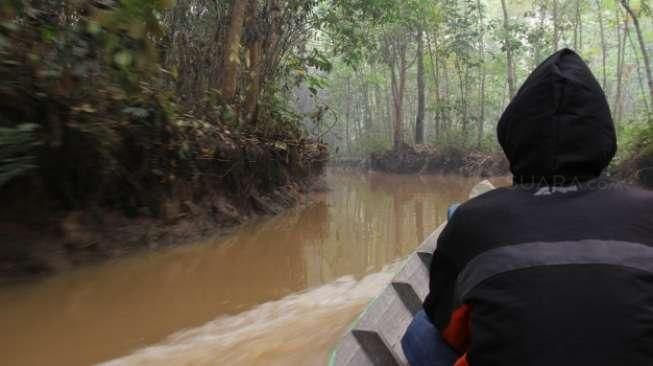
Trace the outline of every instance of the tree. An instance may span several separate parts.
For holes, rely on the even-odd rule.
[[[442,106],[440,92],[440,67],[439,58],[434,57],[434,53],[431,44],[430,36],[427,40],[428,47],[431,66],[431,71],[433,83],[433,88],[435,91],[434,96],[435,102],[434,125],[435,138],[438,139],[440,138],[441,121],[441,112]],[[437,43],[435,46],[437,47]]]
[[[630,31],[628,35],[628,40],[632,50],[635,59],[638,78],[638,83],[641,91],[644,96],[643,100],[645,109],[649,116],[651,112],[650,110],[648,101],[646,96],[648,93],[644,85],[641,69],[641,63],[639,58],[637,54],[637,47],[631,36]]]
[[[248,2],[239,0],[232,0],[230,7],[229,24],[227,32],[224,39],[224,46],[220,85],[223,101],[230,103],[236,94],[239,62],[240,58],[241,36],[245,16],[245,12]]]
[[[582,52],[582,45],[583,41],[582,36],[582,17],[580,0],[575,0],[575,7],[574,30],[574,40],[573,45],[574,49],[578,52]]]
[[[552,14],[553,30],[552,36],[553,38],[553,50],[556,51],[559,49],[560,33],[560,21],[558,4],[558,0],[552,0],[553,6]],[[504,1],[506,0],[501,0]]]
[[[479,106],[480,110],[479,117],[479,122],[477,140],[477,147],[481,147],[484,132],[485,114],[485,92],[486,72],[485,49],[485,43],[484,36],[485,30],[483,16],[483,8],[480,0],[477,0],[476,4],[478,12],[479,34],[479,56],[480,64],[479,71],[480,75],[479,96]]]
[[[406,81],[406,74],[411,65],[407,57],[407,50],[409,42],[408,33],[403,26],[399,26],[383,34],[384,50],[384,58],[390,72],[392,98],[393,106],[393,146],[394,150],[400,150],[404,142],[403,136],[404,100]]]
[[[424,141],[424,128],[425,106],[425,91],[424,68],[424,46],[423,31],[421,26],[418,26],[417,33],[417,52],[416,56],[417,60],[417,78],[418,100],[417,114],[415,126],[415,144],[422,144]]]
[[[620,0],[620,4],[623,6],[626,11],[630,16],[632,20],[634,25],[643,59],[644,67],[646,73],[649,91],[650,101],[651,105],[653,105],[653,76],[651,72],[650,60],[646,46],[640,26],[639,19],[637,15],[628,4],[628,0]]]
[[[642,49],[631,14],[626,15],[632,32],[626,32],[623,14],[628,13],[619,0],[595,0],[589,5],[580,0],[529,0],[518,2],[501,0],[499,12],[484,11],[485,3],[479,0],[463,0],[440,2],[425,0],[334,1],[329,4],[346,4],[345,14],[338,13],[338,26],[332,30],[337,36],[332,42],[339,44],[341,63],[357,71],[353,80],[355,93],[346,100],[336,100],[340,113],[350,100],[358,106],[352,114],[350,139],[355,155],[400,146],[406,137],[412,135],[411,142],[431,144],[441,147],[454,144],[469,149],[481,148],[487,134],[491,133],[488,123],[497,120],[509,100],[517,91],[520,75],[528,73],[556,48],[575,47],[594,71],[608,96],[616,121],[632,121],[636,124],[643,120],[652,102]],[[644,25],[650,21],[646,0],[631,0],[629,5],[639,21],[642,39],[648,46],[653,35]],[[622,11],[615,20],[605,12]],[[376,75],[373,84],[364,82],[370,75]],[[341,90],[345,88],[342,82],[331,87]],[[490,42],[486,35],[492,29],[494,37]],[[523,14],[524,20],[511,13]],[[375,88],[367,91],[365,85]]]
[[[602,0],[596,0],[597,10],[597,16],[599,25],[600,37],[601,52],[602,76],[602,85],[603,89],[607,92],[608,85],[607,84],[607,76],[606,67],[608,46],[607,45],[605,35],[603,18],[602,9]]]
[[[507,80],[509,95],[509,97],[511,100],[515,93],[515,75],[513,62],[512,55],[512,44],[510,28],[509,23],[508,13],[506,4],[506,0],[501,0],[501,3],[503,15],[504,40],[504,44],[506,55],[506,64]],[[555,47],[557,48],[557,43]]]
[[[260,85],[263,56],[263,38],[258,21],[258,0],[249,0],[248,10],[247,31],[247,46],[249,57],[249,64],[246,95],[244,107],[244,115],[245,119],[248,124],[253,124],[256,119],[256,110],[260,89]]]
[[[618,40],[617,49],[618,54],[617,57],[617,74],[616,89],[614,105],[614,114],[618,123],[622,120],[623,104],[624,100],[623,93],[623,86],[625,63],[625,53],[626,49],[625,47],[628,31],[628,20],[627,16],[623,21],[623,28],[619,22],[617,22],[617,42]],[[617,20],[619,20],[619,8],[616,9]]]

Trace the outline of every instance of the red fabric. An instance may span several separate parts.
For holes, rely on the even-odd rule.
[[[467,362],[466,353],[464,355],[458,359],[454,365],[455,366],[469,366],[469,363]]]
[[[452,314],[448,325],[442,333],[443,337],[451,347],[460,353],[466,352],[470,342],[471,334],[470,323],[471,305],[465,304],[456,309]]]

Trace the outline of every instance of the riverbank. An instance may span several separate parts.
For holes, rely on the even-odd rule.
[[[164,215],[154,216],[145,213],[134,217],[128,217],[118,210],[110,209],[65,211],[35,214],[34,216],[18,218],[10,221],[3,218],[0,229],[3,234],[3,244],[0,250],[0,285],[12,283],[16,281],[29,280],[83,266],[121,257],[145,250],[152,250],[224,236],[243,224],[264,216],[276,215],[290,208],[310,204],[311,193],[326,190],[325,184],[319,176],[306,181],[290,183],[267,193],[255,194],[241,200],[216,193],[199,202],[185,199],[182,195],[166,201]]]
[[[288,208],[306,202],[308,193],[326,189],[322,174],[328,154],[325,146],[309,139],[287,136],[274,138],[243,134],[220,125],[198,124],[191,128],[171,130],[171,143],[187,150],[190,156],[179,160],[177,150],[148,151],[151,156],[143,162],[124,151],[115,154],[126,158],[120,163],[129,168],[122,174],[97,174],[108,161],[88,161],[81,157],[75,162],[89,169],[88,173],[71,177],[64,169],[55,175],[49,175],[48,167],[64,167],[71,163],[59,148],[41,147],[49,150],[47,154],[38,154],[37,167],[28,174],[15,179],[0,189],[0,231],[3,235],[0,251],[0,284],[50,274],[144,250],[190,242],[227,232],[238,225],[260,216],[277,214]],[[79,190],[80,182],[89,183],[94,177],[99,184]],[[126,150],[136,147],[126,144],[119,147]]]
[[[465,176],[476,177],[505,176],[510,174],[508,161],[501,152],[491,153],[479,151],[450,148],[442,150],[426,145],[418,145],[417,147],[405,146],[397,151],[386,151],[373,153],[366,159],[345,158],[335,159],[331,164],[338,167],[350,169],[359,169],[398,174],[456,174]]]
[[[189,29],[169,20],[185,18],[191,5],[138,1],[127,4],[59,3],[11,2],[0,7],[0,238],[0,282],[56,272],[146,248],[153,248],[203,237],[263,214],[274,214],[301,201],[303,194],[317,186],[328,155],[326,147],[303,127],[308,115],[297,112],[292,90],[303,81],[285,74],[286,58],[297,45],[289,42],[280,47],[259,45],[256,60],[232,56],[232,49],[239,49],[239,40],[225,41],[227,27]],[[228,5],[222,2],[215,12],[199,12],[212,18],[201,24],[227,24]],[[315,67],[307,61],[292,64],[296,71]],[[284,27],[278,26],[274,39],[284,39]],[[211,42],[201,40],[209,33]],[[200,24],[194,19],[187,24]]]

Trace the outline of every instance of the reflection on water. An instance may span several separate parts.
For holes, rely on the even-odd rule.
[[[160,342],[160,346],[148,348],[116,363],[151,363],[194,364],[221,359],[217,364],[309,364],[323,356],[347,324],[389,278],[384,268],[412,251],[444,218],[448,204],[462,200],[477,180],[458,177],[428,177],[330,173],[327,178],[331,191],[316,197],[316,204],[244,226],[228,237],[129,258],[60,275],[36,283],[2,289],[0,295],[0,351],[5,365],[86,365],[119,357]],[[228,338],[230,343],[211,340]],[[307,334],[315,335],[321,342],[311,339]]]

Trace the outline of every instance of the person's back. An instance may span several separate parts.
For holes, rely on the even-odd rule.
[[[555,54],[533,72],[504,113],[498,127],[499,140],[510,162],[515,182],[513,187],[494,190],[464,204],[457,210],[439,239],[431,268],[431,291],[424,305],[425,311],[448,343],[462,355],[457,365],[485,366],[536,365],[653,365],[653,193],[632,188],[598,177],[616,153],[616,139],[608,106],[600,87],[583,61],[572,51],[564,50]]]

